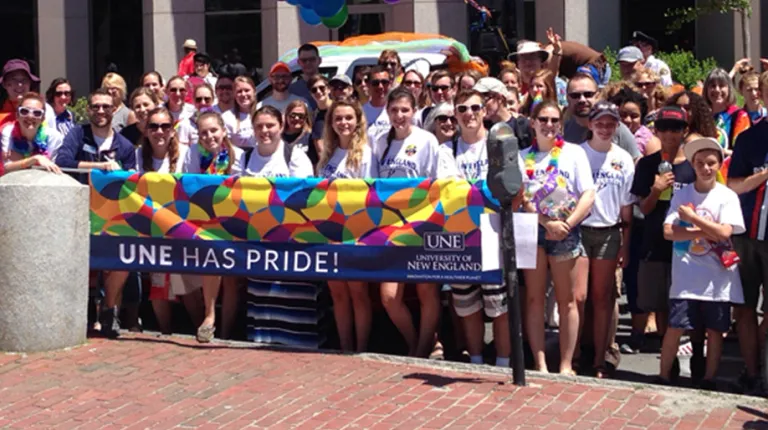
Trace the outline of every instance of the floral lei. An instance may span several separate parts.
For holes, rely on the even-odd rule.
[[[215,161],[212,153],[205,149],[202,145],[198,145],[200,156],[200,169],[201,173],[212,174],[226,174],[229,163],[229,154],[227,148],[222,148],[216,157]]]
[[[554,145],[550,152],[550,160],[546,170],[547,173],[557,172],[560,155],[565,142],[562,136],[558,135],[556,138]],[[529,179],[533,179],[534,175],[535,159],[538,152],[539,152],[537,140],[534,138],[530,151],[526,156],[525,163],[526,173]]]
[[[36,155],[41,154],[47,157],[49,156],[48,151],[47,135],[45,126],[39,126],[32,142],[27,141],[21,133],[20,123],[16,122],[13,127],[11,135],[11,143],[10,147],[12,150],[21,154],[26,158]]]

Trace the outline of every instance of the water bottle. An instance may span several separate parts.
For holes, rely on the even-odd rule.
[[[658,172],[660,176],[673,171],[673,167],[671,163],[667,160],[663,160],[658,167]],[[666,201],[670,201],[672,196],[672,186],[662,191],[658,199],[659,200]]]

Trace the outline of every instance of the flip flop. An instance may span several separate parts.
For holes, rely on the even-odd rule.
[[[213,339],[215,330],[215,326],[208,325],[198,327],[196,338],[199,343],[209,343]]]

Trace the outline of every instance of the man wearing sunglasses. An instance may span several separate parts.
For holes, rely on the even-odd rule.
[[[563,129],[563,137],[565,141],[579,144],[587,140],[589,129],[589,114],[593,107],[600,99],[597,82],[590,75],[579,72],[574,75],[569,82],[567,88],[568,104],[567,109],[568,115],[571,119],[566,122]],[[624,124],[620,122],[613,139],[613,143],[628,152],[636,162],[641,156],[634,135]]]
[[[297,60],[302,70],[301,76],[294,82],[290,85],[289,90],[291,93],[303,98],[308,102],[311,109],[315,110],[317,107],[308,86],[308,82],[310,78],[319,73],[319,67],[322,62],[318,48],[314,45],[308,43],[298,47]]]
[[[214,111],[220,114],[232,110],[234,106],[234,96],[233,89],[234,83],[232,75],[220,75],[216,82],[215,91],[217,102],[213,107]]]
[[[257,104],[257,109],[265,105],[273,106],[284,114],[287,106],[292,102],[296,100],[300,100],[309,105],[309,101],[304,98],[289,92],[289,87],[293,78],[289,66],[283,62],[277,62],[271,67],[269,75],[269,80],[272,86],[272,90],[271,95]]]
[[[368,92],[370,97],[368,102],[362,106],[368,125],[368,134],[371,139],[375,139],[380,133],[389,130],[390,126],[389,116],[386,111],[387,97],[391,88],[393,77],[389,69],[382,66],[375,66],[369,72],[367,82]]]
[[[514,117],[509,109],[507,101],[510,97],[509,92],[504,84],[500,80],[490,77],[484,77],[479,80],[472,89],[484,95],[485,111],[485,128],[489,130],[495,124],[501,122],[507,123],[513,130],[518,140],[518,146],[522,149],[529,147],[532,141],[532,134],[529,120],[523,116]]]
[[[30,91],[33,82],[37,83],[41,80],[31,73],[29,65],[26,61],[18,59],[12,59],[5,63],[0,79],[0,83],[7,92],[8,97],[0,110],[0,128],[7,123],[15,121],[17,109],[19,102],[24,95]]]

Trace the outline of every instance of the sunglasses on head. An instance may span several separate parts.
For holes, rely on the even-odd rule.
[[[319,86],[312,87],[311,90],[312,93],[325,93],[327,90],[327,86],[323,85],[319,85]]]
[[[587,91],[583,92],[572,92],[568,94],[569,98],[573,99],[574,100],[579,100],[583,97],[582,96],[586,99],[590,99],[596,95],[596,91]]]
[[[19,107],[18,110],[18,115],[22,117],[28,117],[30,116],[36,118],[42,118],[44,115],[44,111],[39,109],[30,108],[24,107]]]
[[[53,94],[57,97],[66,97],[71,96],[72,92],[70,91],[57,91]]]
[[[368,84],[373,87],[383,86],[385,87],[390,85],[391,81],[387,79],[375,79],[377,80],[372,80],[368,81]]]
[[[447,115],[438,115],[435,120],[441,123],[450,122],[455,124],[457,122],[455,117]]]
[[[202,97],[197,97],[195,98],[195,102],[200,103],[209,103],[213,101],[213,99],[214,98],[210,97],[200,96]]]
[[[481,111],[483,107],[483,105],[479,104],[473,104],[471,105],[457,105],[456,108],[457,112],[462,114],[465,113],[469,110],[473,113],[477,113]]]
[[[113,110],[113,106],[109,104],[90,104],[89,106],[90,110],[97,112],[102,110],[105,112],[110,112]]]
[[[161,130],[162,132],[166,132],[170,131],[173,127],[174,126],[170,123],[150,123],[146,125],[148,126],[147,127],[150,131],[154,131]]]

